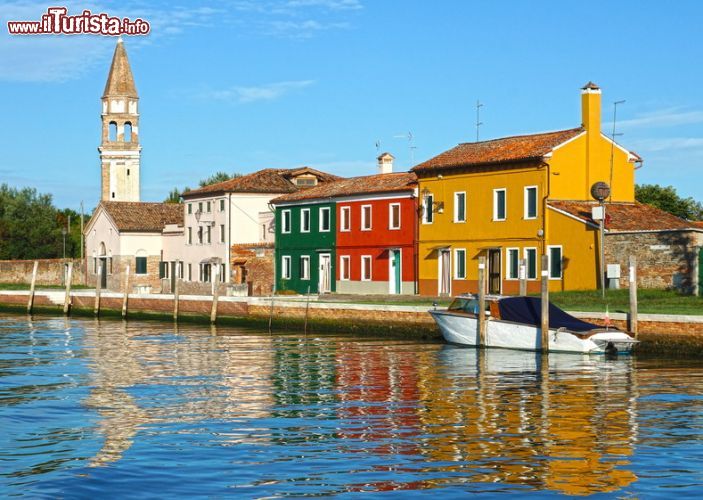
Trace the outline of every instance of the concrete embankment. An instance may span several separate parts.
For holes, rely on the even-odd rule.
[[[410,338],[433,339],[440,340],[441,336],[425,306],[355,304],[312,300],[308,304],[305,299],[277,297],[272,298],[258,297],[219,297],[217,305],[217,323],[267,327],[270,321],[274,330],[295,330],[303,328],[307,319],[308,331],[319,333],[344,332]],[[703,316],[640,314],[638,319],[640,343],[638,353],[695,356],[703,356]],[[128,297],[128,317],[173,320],[174,296],[165,294],[135,294]],[[212,309],[212,296],[181,295],[179,299],[179,321],[194,321],[209,322]],[[62,314],[65,297],[64,291],[37,291],[34,300],[34,313]],[[95,293],[91,289],[71,292],[71,315],[94,315]],[[0,310],[26,313],[29,291],[0,291]],[[100,314],[104,316],[121,316],[124,294],[103,292],[100,301]],[[572,312],[574,316],[603,324],[604,313]],[[611,313],[610,317],[614,326],[626,329],[627,315],[620,313]]]

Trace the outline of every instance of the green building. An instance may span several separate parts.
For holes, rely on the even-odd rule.
[[[336,228],[336,204],[327,200],[308,200],[304,203],[294,201],[297,193],[273,199],[276,208],[275,215],[275,248],[276,290],[280,292],[289,290],[301,294],[312,293],[317,294],[335,291],[336,272],[335,265],[336,257],[335,250]]]

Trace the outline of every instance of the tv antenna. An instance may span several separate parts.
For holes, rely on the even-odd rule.
[[[378,140],[376,140],[375,145],[377,151],[377,155],[381,154],[380,153],[381,143],[380,139]]]
[[[399,134],[394,136],[394,138],[403,138],[408,140],[408,147],[410,155],[411,165],[412,167],[415,163],[415,157],[414,150],[418,148],[413,144],[414,137],[411,131],[406,134]]]
[[[483,125],[483,124],[480,120],[480,108],[484,106],[478,99],[476,102],[476,125],[475,123],[476,129],[476,142],[479,142],[479,130],[481,125]]]
[[[615,137],[624,135],[621,133],[616,133],[617,106],[626,102],[626,100],[621,100],[613,102],[613,125],[611,137],[611,144],[610,167],[610,180],[609,184],[611,188],[609,195],[609,202],[612,198],[613,175],[614,165],[614,155]]]

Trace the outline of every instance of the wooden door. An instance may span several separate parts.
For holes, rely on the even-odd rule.
[[[493,294],[501,294],[501,249],[490,249],[488,255],[489,266],[488,273],[488,293]]]

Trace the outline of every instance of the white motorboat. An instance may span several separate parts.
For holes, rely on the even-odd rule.
[[[490,312],[486,314],[486,325],[485,347],[492,347],[525,350],[542,350],[541,319],[541,299],[536,297],[521,297],[489,297],[486,301],[490,308]],[[549,322],[548,351],[553,352],[585,353],[590,354],[629,354],[637,342],[630,334],[612,327],[601,326],[586,322],[572,316],[550,303],[549,308]],[[456,297],[446,310],[433,309],[429,311],[439,327],[446,341],[458,345],[479,346],[478,307],[478,298],[468,294]]]

